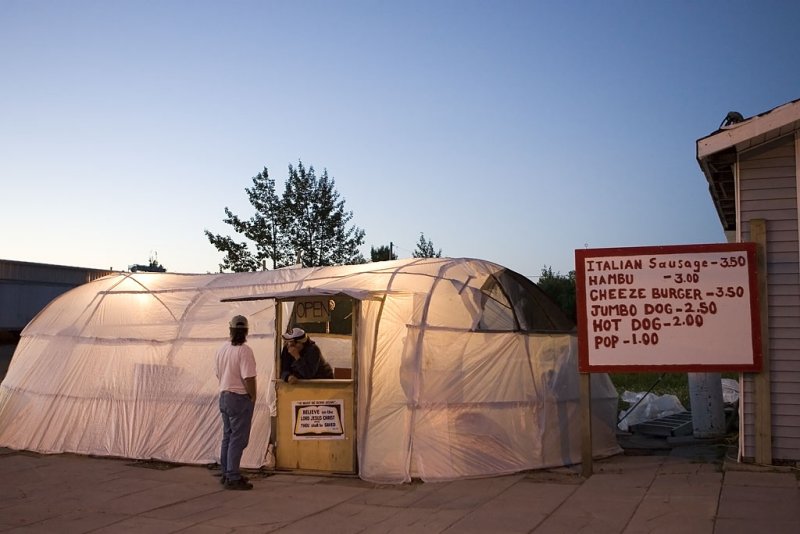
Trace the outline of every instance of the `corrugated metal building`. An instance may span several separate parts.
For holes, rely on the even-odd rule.
[[[113,271],[6,260],[0,260],[0,332],[7,336],[19,333],[35,315],[54,298],[72,288],[114,272]]]
[[[798,228],[798,191],[800,184],[800,100],[796,100],[751,118],[734,117],[732,123],[697,141],[697,159],[705,175],[723,227],[731,242],[753,241],[759,243],[760,268],[762,277],[761,299],[763,343],[765,362],[764,373],[742,375],[740,382],[740,459],[768,464],[800,461],[800,232]]]

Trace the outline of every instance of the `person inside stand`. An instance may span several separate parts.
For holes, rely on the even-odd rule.
[[[298,379],[333,379],[334,375],[331,367],[325,360],[319,348],[314,341],[310,339],[304,330],[299,328],[295,328],[281,336],[285,341],[281,354],[281,379],[291,384],[296,383]]]
[[[221,346],[215,356],[215,374],[219,381],[219,407],[223,424],[223,436],[221,445],[220,460],[222,471],[221,481],[226,490],[249,490],[254,487],[240,472],[240,464],[243,452],[248,445],[257,391],[256,386],[256,364],[253,351],[247,344],[248,322],[244,316],[237,315],[229,322],[230,340]]]

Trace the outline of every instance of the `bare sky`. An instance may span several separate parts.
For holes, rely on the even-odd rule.
[[[267,165],[281,193],[289,164],[304,163],[332,176],[355,224],[366,231],[365,258],[371,246],[393,244],[400,257],[410,257],[422,231],[446,256],[488,259],[534,278],[545,265],[563,273],[573,269],[575,248],[724,242],[723,233],[695,156],[695,141],[717,129],[729,110],[752,116],[800,97],[800,83],[795,36],[800,25],[800,3],[792,1],[362,1],[0,1],[0,179],[2,183],[0,259],[122,270],[155,254],[170,272],[216,272],[222,257],[206,240],[202,230],[228,234],[224,206],[246,219],[253,213],[243,188]]]

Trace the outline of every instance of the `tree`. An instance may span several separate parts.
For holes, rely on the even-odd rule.
[[[303,266],[315,266],[365,262],[358,248],[364,242],[364,231],[348,224],[352,218],[352,212],[344,211],[344,200],[340,200],[334,181],[325,170],[318,180],[312,166],[306,169],[300,161],[296,169],[289,164],[289,175],[282,198],[276,194],[274,179],[270,178],[267,167],[253,178],[253,188],[246,188],[249,201],[255,209],[255,214],[245,221],[225,208],[226,217],[223,222],[230,224],[235,232],[247,239],[239,243],[230,237],[214,234],[205,229],[205,234],[212,245],[225,254],[219,270],[255,271],[269,259],[273,269],[294,264],[298,255]],[[255,243],[255,254],[249,249],[248,242]]]
[[[231,237],[212,234],[206,230],[205,233],[211,243],[220,251],[226,253],[222,261],[219,265],[221,272],[228,270],[235,272],[239,272],[254,271],[258,269],[259,263],[247,248],[247,242],[237,243]]]
[[[560,272],[554,273],[551,266],[545,266],[542,270],[539,278],[537,284],[565,313],[575,323],[577,318],[576,309],[576,274],[574,270],[570,271],[567,275],[562,275]]]
[[[268,168],[264,167],[263,171],[252,178],[253,188],[245,188],[249,200],[256,210],[255,215],[248,220],[244,221],[230,211],[228,207],[225,207],[226,218],[222,221],[231,225],[235,231],[256,244],[256,254],[251,253],[246,242],[236,242],[230,237],[212,234],[206,229],[205,233],[210,242],[220,251],[226,253],[220,266],[220,270],[230,270],[235,272],[254,271],[267,259],[271,259],[272,268],[288,264],[290,256],[286,239],[282,232],[282,218],[281,202],[275,192],[275,181],[269,177]]]
[[[417,249],[411,254],[415,258],[439,258],[442,254],[442,250],[435,251],[435,250],[432,240],[426,240],[423,233],[421,233],[419,241],[417,244]]]
[[[299,255],[304,266],[321,266],[360,263],[366,262],[357,248],[364,243],[365,232],[357,227],[346,227],[353,217],[352,212],[344,211],[344,201],[339,199],[339,195],[335,188],[335,182],[324,169],[322,176],[318,179],[312,166],[306,169],[300,161],[296,169],[289,165],[289,175],[283,197],[283,210],[286,232],[290,243]]]
[[[377,248],[371,247],[371,261],[374,262],[392,260],[398,259],[398,256],[392,251],[390,247],[382,245]]]
[[[267,166],[253,180],[253,187],[245,189],[251,204],[255,208],[256,212],[245,228],[245,236],[256,244],[256,258],[260,263],[268,258],[272,260],[272,268],[290,264],[293,260],[288,240],[282,229],[285,225],[282,203],[275,191],[275,181],[269,177]]]

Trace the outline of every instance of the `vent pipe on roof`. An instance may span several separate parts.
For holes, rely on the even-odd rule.
[[[739,123],[744,121],[744,118],[741,113],[734,111],[730,111],[720,125],[719,129],[720,128],[733,125],[734,124]]]

